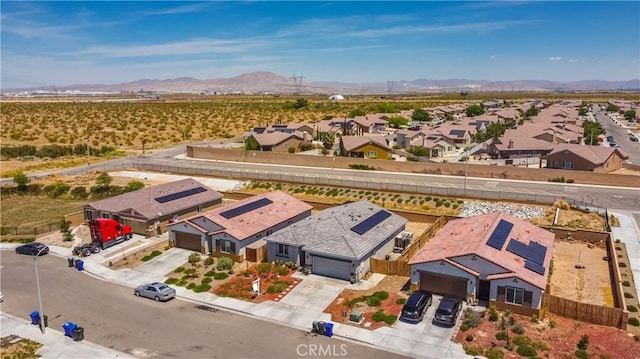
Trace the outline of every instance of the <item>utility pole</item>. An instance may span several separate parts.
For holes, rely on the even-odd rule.
[[[48,247],[42,247],[38,252],[34,254],[34,263],[36,280],[37,292],[39,307],[39,322],[42,333],[45,334],[45,328],[43,308],[42,303],[40,286],[38,268],[37,263],[37,259],[43,250],[47,248]]]

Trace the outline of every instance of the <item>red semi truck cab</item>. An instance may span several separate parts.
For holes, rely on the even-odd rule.
[[[104,249],[132,238],[132,230],[131,226],[121,224],[113,219],[103,218],[98,218],[89,221],[89,225],[92,242]]]

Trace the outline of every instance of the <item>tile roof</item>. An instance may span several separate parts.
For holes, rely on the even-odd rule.
[[[372,135],[368,136],[341,136],[342,145],[346,151],[352,151],[361,147],[368,144],[375,144],[388,150],[389,147],[384,136],[378,135]]]
[[[573,144],[559,144],[554,147],[553,151],[548,154],[544,157],[554,155],[564,151],[568,151],[579,157],[580,157],[596,165],[600,165],[606,162],[616,151],[620,157],[624,159],[628,159],[628,154],[625,153],[617,148],[612,147],[596,146]]]
[[[148,219],[156,218],[158,213],[167,214],[174,213],[189,208],[194,208],[200,204],[213,202],[222,199],[222,194],[209,188],[196,180],[189,178],[181,180],[148,187],[138,190],[102,200],[89,203],[88,206],[97,210],[115,213],[129,212],[133,210]],[[190,190],[201,187],[205,190],[162,203],[158,202],[157,198]]]
[[[384,209],[368,201],[358,201],[326,209],[320,212],[266,237],[266,241],[304,247],[305,252],[323,254],[357,260],[364,258],[370,254],[372,250],[392,236],[404,230],[407,220],[400,216],[387,211],[391,215],[370,230],[360,235],[351,229],[374,214]]]
[[[254,196],[211,210],[176,223],[193,220],[197,218],[205,217],[223,228],[209,234],[222,233],[226,233],[240,241],[272,227],[276,225],[287,221],[299,215],[311,210],[312,206],[289,195],[281,191],[274,191],[263,194]],[[230,218],[225,218],[222,214],[226,212],[263,199],[269,199],[272,203],[266,205]]]
[[[412,258],[409,264],[416,264],[447,259],[455,262],[457,257],[468,255],[475,255],[494,263],[506,269],[509,276],[514,276],[542,289],[546,287],[549,265],[553,255],[554,234],[525,221],[503,213],[494,212],[488,214],[451,220],[437,232],[433,238]],[[546,254],[543,261],[543,266],[547,269],[544,275],[540,275],[524,267],[525,259],[506,250],[509,242],[513,238],[526,245],[533,241],[539,243],[547,248]],[[501,219],[514,224],[501,250],[496,249],[486,244]],[[505,276],[504,272],[490,274],[494,277],[499,274]]]
[[[518,136],[512,133],[505,132],[504,136],[497,139],[501,143],[496,142],[493,144],[497,150],[502,151],[520,151],[543,150],[547,150],[551,151],[554,147],[554,144],[546,141],[533,138],[525,137]],[[509,146],[510,141],[513,141],[513,145],[510,149]]]

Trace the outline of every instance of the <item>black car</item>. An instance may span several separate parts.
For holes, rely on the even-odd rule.
[[[32,242],[16,247],[15,252],[17,254],[39,255],[43,255],[49,253],[49,248],[47,245],[37,242]]]
[[[453,298],[443,297],[436,311],[434,318],[434,323],[442,324],[450,326],[454,326],[457,320],[457,318],[462,308],[462,301]]]
[[[424,315],[429,307],[432,303],[432,294],[428,292],[417,291],[412,293],[403,307],[400,318],[403,322],[404,321],[412,323],[417,323],[423,320]]]

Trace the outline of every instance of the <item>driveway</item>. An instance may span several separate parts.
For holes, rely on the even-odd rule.
[[[178,267],[183,265],[188,262],[189,255],[197,252],[181,248],[171,248],[159,256],[154,258],[135,268],[135,271],[140,272],[164,276],[171,272]]]

